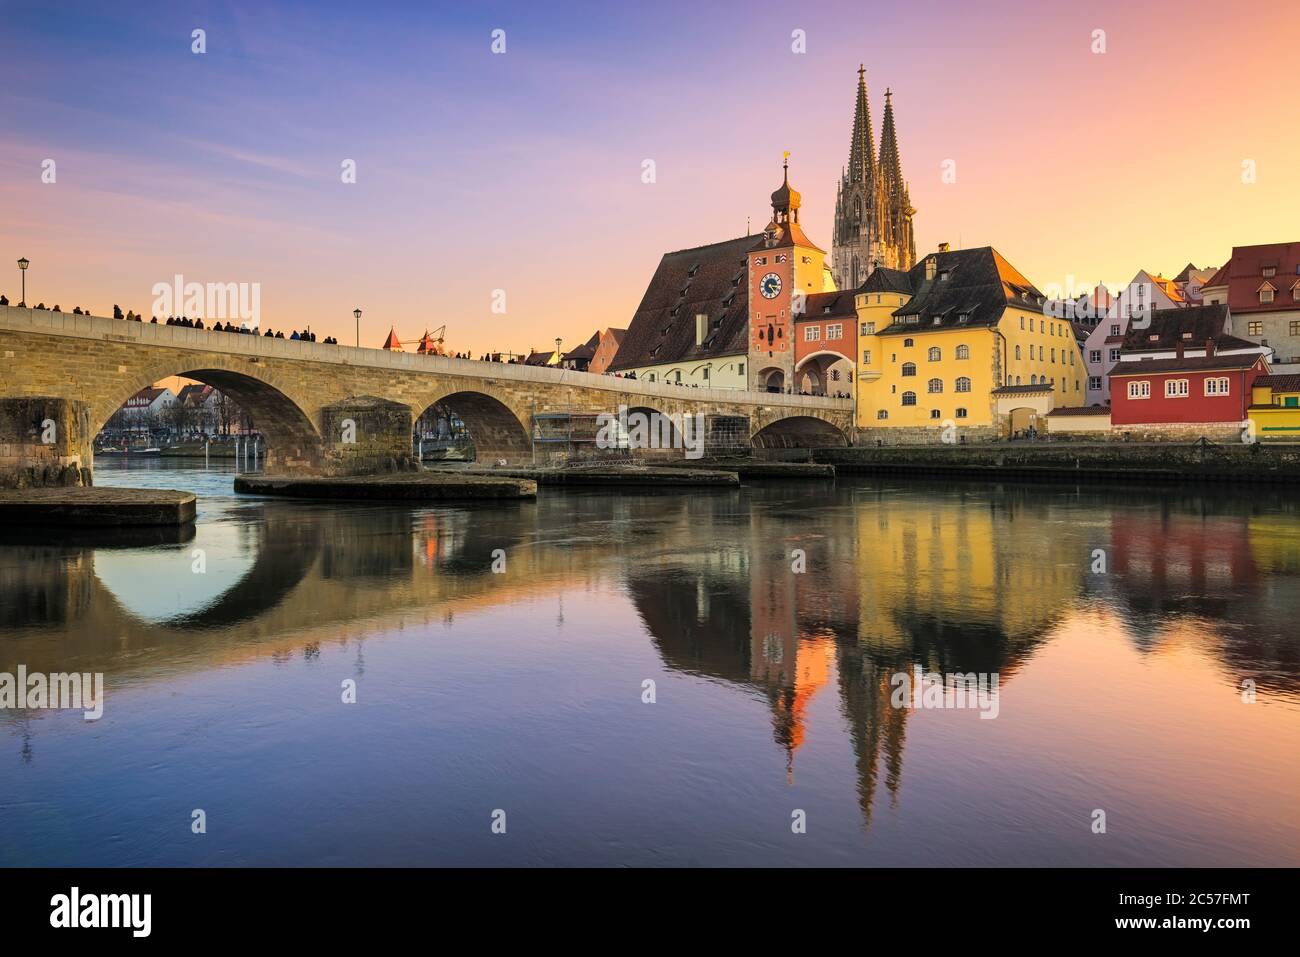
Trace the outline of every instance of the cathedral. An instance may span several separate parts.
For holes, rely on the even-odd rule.
[[[906,271],[916,263],[912,221],[915,210],[911,205],[907,185],[902,175],[890,90],[886,90],[882,130],[878,155],[875,147],[864,69],[860,66],[848,167],[843,170],[838,188],[832,240],[832,272],[836,288],[843,290],[857,289],[877,266]]]

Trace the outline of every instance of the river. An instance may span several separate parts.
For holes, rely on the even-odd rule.
[[[201,496],[192,536],[123,538],[8,531],[0,542],[0,671],[103,673],[103,717],[67,710],[0,710],[0,865],[1300,865],[1300,502],[1281,491],[1086,487],[861,479],[642,494],[546,489],[530,504],[418,507],[295,502],[235,496],[232,466],[99,461],[96,484],[189,488]],[[921,672],[987,678],[985,697],[899,695]]]

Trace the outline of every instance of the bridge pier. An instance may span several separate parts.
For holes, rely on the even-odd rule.
[[[89,409],[84,402],[55,397],[23,397],[19,398],[0,398],[0,488],[18,488],[91,485],[93,481],[93,459]]]
[[[329,476],[361,475],[419,469],[419,464],[412,453],[413,417],[409,406],[379,398],[366,396],[352,398],[323,407],[321,411],[322,460],[320,471]],[[269,454],[267,473],[304,473],[304,468],[271,467],[272,462]]]

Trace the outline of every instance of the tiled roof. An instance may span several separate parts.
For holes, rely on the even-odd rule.
[[[856,292],[880,292],[899,293],[911,295],[913,291],[908,272],[884,267],[877,267],[869,276]]]
[[[1189,371],[1236,371],[1253,367],[1258,362],[1264,361],[1260,353],[1239,353],[1226,355],[1220,354],[1208,356],[1127,361],[1117,363],[1109,372],[1109,377],[1138,376],[1154,373]]]
[[[831,292],[815,293],[806,295],[804,304],[805,310],[801,315],[796,316],[796,321],[811,321],[826,317],[856,317],[855,299],[856,291],[846,290]]]
[[[1258,291],[1263,282],[1269,279],[1261,274],[1266,266],[1276,270],[1273,280],[1278,287],[1288,289],[1300,274],[1300,241],[1290,242],[1234,247],[1231,258],[1224,268],[1227,274],[1228,295],[1227,302],[1233,313],[1238,313],[1295,310],[1299,305],[1288,296],[1283,295],[1275,296],[1274,302],[1266,304],[1260,303]]]
[[[590,360],[594,355],[596,349],[599,343],[601,333],[598,329],[587,342],[566,353],[561,357],[566,360],[578,360],[585,359]]]
[[[1048,413],[1049,417],[1084,416],[1090,416],[1109,415],[1111,411],[1110,407],[1101,405],[1078,407],[1056,407]]]
[[[1020,385],[1012,385],[999,387],[992,390],[992,395],[1013,395],[1028,394],[1042,392],[1050,392],[1054,390],[1054,386],[1050,383],[1038,383],[1040,384]]]
[[[1043,294],[994,249],[988,246],[933,253],[924,257],[907,273],[913,296],[893,313],[895,321],[880,334],[901,335],[962,326],[985,327],[996,325],[1007,307],[1012,306],[1032,312],[1042,312]],[[934,280],[926,280],[926,263],[932,256],[936,259]],[[900,322],[901,316],[920,316],[915,323]]]
[[[1131,322],[1124,338],[1123,350],[1127,352],[1170,351],[1180,344],[1190,348],[1203,347],[1207,339],[1223,339],[1229,308],[1222,304],[1172,308],[1152,311],[1148,326],[1138,329],[1138,322]]]
[[[1292,373],[1272,374],[1257,378],[1253,383],[1255,387],[1268,386],[1275,392],[1285,393],[1300,392],[1300,374]]]
[[[609,371],[747,352],[748,307],[747,254],[762,238],[750,235],[718,243],[667,253],[661,258]],[[703,313],[709,316],[709,332],[703,345],[696,345],[695,315]]]

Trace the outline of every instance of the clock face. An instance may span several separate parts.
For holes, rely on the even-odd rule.
[[[770,299],[774,299],[780,292],[782,284],[780,277],[774,273],[768,273],[761,278],[760,283],[760,291],[764,298]]]

